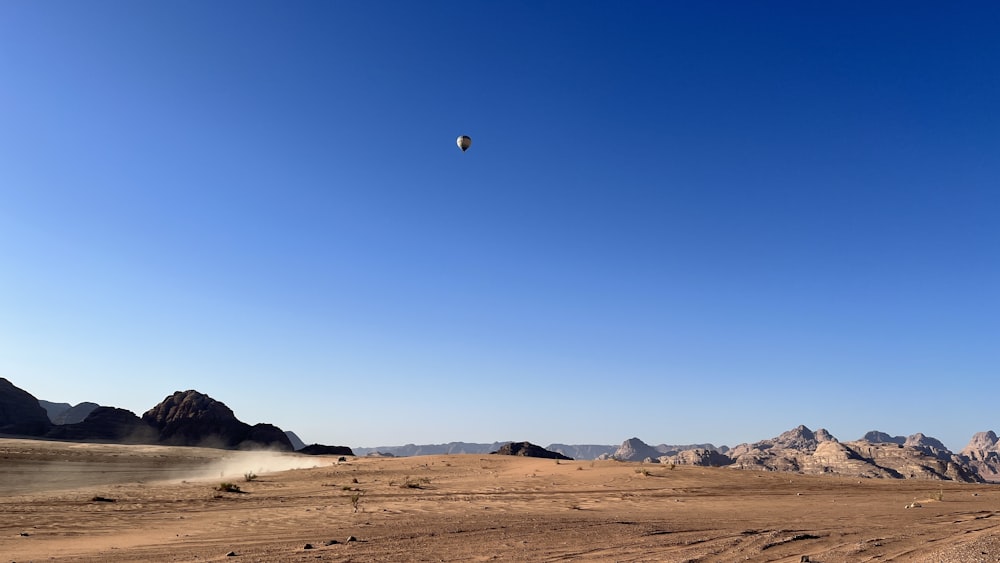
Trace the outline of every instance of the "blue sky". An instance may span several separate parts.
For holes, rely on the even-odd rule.
[[[110,404],[142,413],[176,390],[197,389],[227,403],[244,422],[272,422],[310,442],[366,446],[454,441],[528,440],[537,443],[617,443],[635,435],[651,443],[737,443],[770,437],[802,423],[851,441],[869,430],[933,435],[957,451],[978,431],[1000,428],[1000,221],[1000,11],[994,3],[848,2],[815,7],[799,3],[685,2],[45,2],[0,2],[0,374],[44,400]],[[464,133],[474,141],[465,155],[454,144]]]

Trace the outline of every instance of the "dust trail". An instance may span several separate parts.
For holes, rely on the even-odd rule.
[[[306,469],[330,465],[334,462],[327,459],[276,451],[228,451],[219,459],[200,467],[191,468],[189,473],[182,479],[189,480],[198,480],[220,478],[242,477],[251,472],[257,475],[297,469]]]
[[[236,451],[205,448],[135,445],[65,443],[28,440],[0,439],[0,496],[24,494],[131,483],[172,482],[209,479],[240,480],[249,472],[259,475],[282,471],[332,465],[332,458],[273,451]]]

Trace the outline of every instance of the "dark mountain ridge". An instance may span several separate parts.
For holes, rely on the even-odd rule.
[[[854,442],[841,442],[824,429],[813,431],[801,425],[775,437],[730,448],[706,444],[650,446],[638,438],[630,438],[620,446],[555,444],[546,449],[526,442],[482,444],[459,442],[356,449],[361,455],[378,453],[400,456],[443,454],[478,454],[498,452],[513,455],[567,456],[566,449],[598,455],[577,456],[577,460],[598,458],[702,466],[727,466],[740,469],[880,478],[935,479],[968,482],[1000,482],[1000,440],[992,430],[976,433],[960,454],[953,453],[938,440],[920,433],[904,437],[873,430]],[[289,434],[270,424],[249,425],[238,420],[226,405],[194,390],[176,392],[139,417],[128,410],[79,404],[91,412],[81,421],[54,425],[49,413],[56,412],[56,417],[74,407],[66,403],[47,403],[49,410],[27,392],[0,377],[0,434],[66,440],[204,446],[238,449],[294,449]],[[348,447],[313,445],[309,453],[350,452]]]
[[[140,417],[128,410],[85,403],[74,406],[64,403],[45,402],[47,410],[38,399],[5,379],[0,377],[0,433],[9,435],[78,441],[213,447],[231,449],[266,449],[290,451],[294,448],[288,436],[279,428],[270,424],[249,425],[237,419],[232,411],[225,404],[206,395],[193,390],[175,392]],[[64,423],[57,424],[49,417],[53,416]],[[77,421],[82,411],[87,411],[86,416]]]

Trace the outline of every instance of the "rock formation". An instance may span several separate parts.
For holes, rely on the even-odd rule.
[[[901,445],[905,444],[906,438],[902,436],[890,436],[889,434],[879,431],[874,430],[866,433],[860,440],[875,444],[882,443],[893,443]]]
[[[27,392],[15,386],[5,378],[0,378],[0,434],[7,434],[31,436],[40,436],[46,433],[52,425],[47,413],[34,396]]]
[[[155,429],[144,422],[136,415],[130,411],[111,407],[97,407],[82,421],[77,423],[54,426],[45,436],[49,438],[63,440],[96,441],[120,443],[141,444],[157,444],[157,433]]]
[[[564,460],[570,460],[573,459],[557,452],[553,452],[528,442],[512,442],[502,446],[496,451],[490,452],[491,454],[520,456]]]
[[[560,453],[568,457],[579,460],[584,459],[596,459],[603,455],[608,456],[612,455],[616,450],[618,446],[608,445],[573,445],[554,443],[546,447],[547,450]]]
[[[159,443],[171,445],[250,449],[269,448],[290,451],[292,447],[288,437],[277,427],[266,424],[259,424],[252,427],[238,420],[226,405],[194,390],[175,393],[142,415],[142,420],[157,430]]]
[[[620,461],[643,461],[649,459],[658,459],[663,453],[645,443],[637,437],[633,437],[624,441],[622,444],[610,457]]]
[[[290,431],[285,431],[285,434],[288,438],[292,446],[293,450],[297,451],[307,446],[294,432]]]
[[[865,434],[866,438],[855,442],[841,443],[823,429],[814,433],[802,425],[775,438],[751,444],[742,444],[729,451],[735,468],[777,471],[792,471],[809,474],[827,474],[857,477],[934,479],[976,482],[982,481],[961,459],[950,452],[937,440],[918,433],[904,439],[875,431]]]
[[[342,446],[330,446],[318,444],[311,444],[296,451],[299,453],[309,455],[326,455],[349,456],[354,456],[354,453],[350,447]]]
[[[658,458],[659,462],[663,464],[682,465],[688,465],[708,467],[718,467],[730,465],[734,462],[730,457],[719,451],[713,448],[695,448],[693,449],[686,449],[663,455]]]
[[[74,406],[68,403],[55,403],[43,400],[39,400],[40,405],[45,409],[52,423],[57,425],[70,424],[81,422],[95,409],[101,405],[90,402],[83,402]]]
[[[974,435],[967,446],[962,450],[959,455],[971,469],[975,471],[983,480],[990,482],[1000,482],[1000,438],[991,430],[984,432],[979,432]]]

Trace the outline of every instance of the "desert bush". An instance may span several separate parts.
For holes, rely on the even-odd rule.
[[[403,483],[399,486],[402,488],[421,489],[426,485],[430,483],[430,479],[428,478],[411,479],[409,476],[405,476]]]
[[[258,476],[257,476],[252,470],[245,473],[244,474],[244,478],[246,482],[251,482],[257,479]]]
[[[242,491],[239,486],[232,483],[227,482],[223,482],[215,489],[222,492],[242,493]]]
[[[350,500],[354,513],[356,513],[363,510],[361,503],[362,498],[366,492],[362,490],[358,490],[358,491],[351,495]]]

